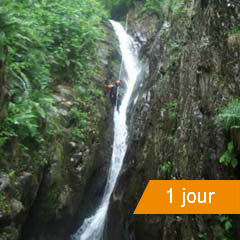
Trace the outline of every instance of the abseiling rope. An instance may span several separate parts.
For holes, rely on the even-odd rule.
[[[120,67],[119,76],[118,80],[121,80],[120,76],[121,77],[122,70],[123,60],[121,56],[121,62]],[[128,28],[128,13],[126,17],[125,31],[127,32]]]

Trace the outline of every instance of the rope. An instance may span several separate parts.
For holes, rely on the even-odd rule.
[[[123,64],[123,60],[121,57],[121,62],[119,74],[119,79],[118,77],[119,81],[121,76]],[[127,32],[128,28],[128,13],[126,17],[125,31]]]

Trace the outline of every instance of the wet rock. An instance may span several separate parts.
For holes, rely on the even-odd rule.
[[[225,34],[240,23],[239,7],[226,6],[230,1],[198,1],[192,0],[184,5],[184,11],[174,15],[174,11],[166,16],[160,16],[156,23],[151,18],[146,21],[154,25],[153,32],[140,21],[143,29],[139,29],[139,21],[135,22],[137,18],[137,9],[131,12],[129,29],[133,32],[141,32],[148,40],[140,51],[145,71],[139,83],[138,93],[133,98],[128,118],[130,135],[128,148],[121,173],[112,197],[108,217],[107,239],[128,240],[130,235],[133,239],[155,240],[159,239],[168,240],[182,239],[186,240],[197,239],[202,236],[208,239],[221,239],[227,234],[217,215],[204,216],[200,215],[186,215],[181,217],[173,215],[151,215],[135,216],[133,213],[142,194],[149,180],[156,179],[232,179],[233,177],[230,170],[219,164],[219,159],[226,148],[229,137],[215,122],[217,110],[232,98],[239,96],[239,53],[237,36]],[[231,129],[231,135],[237,155],[239,147],[239,129]],[[239,218],[234,218],[232,239],[240,239],[238,228]],[[239,177],[239,169],[233,172]],[[231,1],[232,4],[238,1]]]
[[[76,138],[73,139],[71,135],[71,111],[75,103],[74,99],[77,98],[75,89],[70,86],[61,84],[55,87],[56,107],[49,113],[60,125],[65,137],[57,140],[50,148],[48,153],[49,161],[39,172],[43,173],[38,178],[38,184],[37,193],[31,206],[24,204],[25,210],[28,214],[23,226],[21,239],[27,240],[30,239],[58,240],[69,239],[71,234],[75,232],[82,222],[85,217],[89,215],[99,202],[106,182],[106,174],[111,155],[111,148],[113,132],[112,119],[113,109],[107,97],[96,103],[96,107],[101,110],[101,118],[97,129],[89,129],[89,133],[84,140]],[[116,41],[114,37],[113,30],[106,24],[103,25],[107,25],[106,30],[106,37],[99,46],[101,58],[101,67],[99,73],[93,81],[101,88],[108,82],[114,81],[118,76],[118,72],[107,63],[114,61],[119,66],[120,62]]]
[[[10,179],[8,175],[2,174],[4,175],[0,176],[0,190],[1,192],[8,188],[10,185]]]
[[[11,199],[10,206],[11,204],[11,211],[12,211],[11,213],[14,218],[16,216],[24,210],[24,206],[23,206],[22,202],[21,202],[16,199]]]

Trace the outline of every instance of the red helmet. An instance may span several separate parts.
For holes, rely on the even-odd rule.
[[[119,86],[121,82],[120,80],[116,80],[115,83],[118,87]]]

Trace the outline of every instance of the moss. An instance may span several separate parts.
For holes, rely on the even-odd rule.
[[[184,2],[184,0],[170,0],[172,1],[164,0],[160,0],[162,1],[156,0],[146,0],[144,4],[140,13],[141,15],[146,14],[152,15],[153,14],[157,15],[159,18],[162,13],[166,16],[171,12],[172,14],[175,18],[184,17],[186,16],[186,5]]]
[[[59,186],[55,183],[49,188],[46,194],[43,198],[41,202],[41,206],[39,206],[39,212],[38,210],[39,216],[38,214],[39,222],[43,223],[47,223],[56,218],[57,213],[59,206],[59,200],[61,191],[60,186]]]
[[[62,170],[64,169],[64,152],[63,145],[61,143],[57,143],[55,149],[56,166],[53,171],[52,176],[53,177],[53,181],[57,183],[57,185],[61,185],[63,176]]]
[[[0,212],[1,210],[3,214],[6,215],[10,214],[11,212],[11,206],[9,205],[9,201],[8,201],[6,196],[5,193],[1,192],[0,193]]]
[[[233,142],[229,142],[227,148],[227,149],[222,156],[221,156],[219,161],[220,163],[225,165],[226,166],[230,166],[234,168],[238,165],[238,161],[234,153],[234,149]]]
[[[229,47],[236,48],[240,48],[240,32],[232,32],[234,33],[230,33],[228,36],[228,43]]]
[[[240,101],[238,100],[233,100],[229,102],[228,105],[223,108],[222,109],[216,117],[216,123],[218,124],[227,130],[234,126],[240,126]]]
[[[220,235],[218,239],[230,240],[233,239],[233,221],[231,217],[232,216],[225,215],[221,215],[220,217],[219,215],[219,220],[224,230],[224,231],[221,232],[221,237]]]
[[[208,239],[208,234],[205,232],[201,233],[199,233],[198,236],[199,240],[201,239],[202,240],[208,240],[209,238]]]
[[[168,112],[169,118],[171,121],[175,122],[177,117],[177,104],[174,100],[173,102],[168,103],[166,106]]]
[[[47,197],[48,208],[50,212],[47,214],[51,215],[55,215],[59,205],[59,199],[61,191],[60,186],[59,186],[56,184],[55,184],[50,188],[52,189],[48,192]]]
[[[233,34],[240,33],[240,26],[235,26],[233,27],[229,30],[230,35],[231,34]]]
[[[18,229],[12,226],[8,226],[4,228],[1,228],[0,231],[0,240],[14,240],[19,238],[19,233]]]

